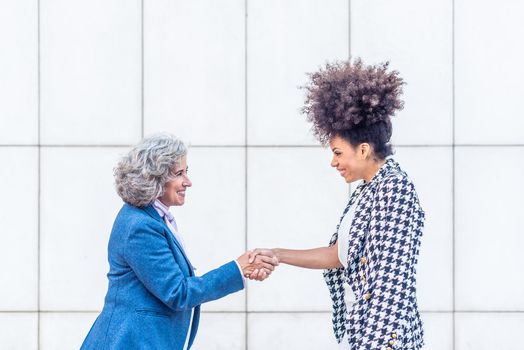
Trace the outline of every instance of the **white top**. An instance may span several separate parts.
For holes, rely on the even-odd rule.
[[[345,269],[347,269],[348,265],[349,237],[349,233],[351,226],[355,213],[355,208],[357,207],[359,198],[357,198],[353,204],[346,213],[343,218],[340,224],[338,231],[338,254],[339,260]],[[356,302],[356,298],[352,290],[347,281],[344,281],[343,284],[345,292],[345,298],[344,298],[347,311],[351,310],[352,306]],[[349,346],[347,337],[346,333],[339,345],[339,350],[348,350]]]

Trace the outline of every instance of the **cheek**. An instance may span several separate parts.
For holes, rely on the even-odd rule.
[[[183,189],[182,182],[182,180],[178,181],[176,180],[171,183],[171,190],[173,194],[176,194],[176,192],[182,189]]]
[[[345,159],[344,161],[344,165],[349,171],[353,171],[355,169],[355,165],[353,160],[351,159]]]
[[[165,190],[168,195],[173,196],[176,192],[176,191],[175,187],[173,183],[171,183],[166,186],[166,190]]]

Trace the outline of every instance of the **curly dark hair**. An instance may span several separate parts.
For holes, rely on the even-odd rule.
[[[309,74],[310,80],[309,84],[304,87],[307,91],[305,105],[302,110],[306,115],[308,121],[313,123],[313,132],[322,144],[326,145],[330,139],[336,136],[342,137],[354,147],[365,142],[371,144],[376,157],[383,159],[392,154],[392,148],[389,142],[392,134],[391,118],[395,113],[403,108],[403,102],[400,97],[404,83],[397,70],[388,72],[389,62],[376,65],[365,65],[361,59],[356,59],[353,63],[349,60],[340,62],[329,63],[317,72]]]

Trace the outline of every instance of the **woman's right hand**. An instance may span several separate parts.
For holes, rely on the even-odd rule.
[[[270,258],[276,263],[276,267],[279,263],[279,260],[276,253],[275,249],[262,248],[258,248],[249,252],[249,262],[252,263],[256,258],[258,256]]]

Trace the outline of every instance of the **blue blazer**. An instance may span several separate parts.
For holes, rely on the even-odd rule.
[[[183,349],[187,334],[190,331],[189,346],[190,348],[197,332],[201,304],[220,298],[244,288],[243,278],[234,260],[200,277],[195,276],[193,267],[169,229],[152,205],[141,209],[125,203],[117,216],[109,239],[108,254],[110,269],[108,274],[109,284],[103,309],[91,328],[80,349],[97,349],[125,350],[134,349]],[[195,309],[192,326],[190,323],[192,308]]]

